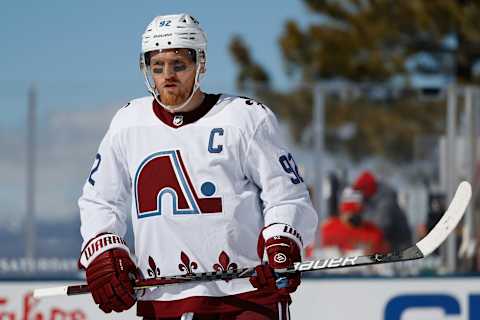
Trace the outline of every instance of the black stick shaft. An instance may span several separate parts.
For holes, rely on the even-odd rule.
[[[376,254],[365,256],[357,256],[334,258],[322,259],[300,262],[295,264],[294,267],[278,272],[279,275],[297,272],[302,272],[341,268],[398,262],[419,259],[424,257],[421,252],[415,245],[399,253]],[[194,273],[183,275],[166,277],[162,277],[150,279],[140,279],[135,281],[134,288],[138,290],[158,286],[195,281],[204,281],[227,280],[251,277],[254,273],[254,268],[243,268],[243,269],[232,271],[233,270],[225,271],[198,273]],[[79,285],[69,286],[67,290],[67,295],[75,295],[89,293],[88,286],[85,284]]]

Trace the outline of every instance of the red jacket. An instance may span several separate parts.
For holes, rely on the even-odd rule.
[[[370,222],[364,221],[359,227],[354,227],[342,221],[337,217],[331,217],[321,226],[321,245],[324,247],[336,247],[343,252],[356,249],[364,249],[365,254],[380,253],[388,252],[389,247],[384,238],[382,231],[377,226]]]

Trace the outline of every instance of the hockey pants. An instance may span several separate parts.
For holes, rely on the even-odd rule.
[[[143,320],[290,320],[290,316],[289,307],[287,302],[279,302],[274,304],[260,307],[254,310],[247,310],[239,312],[224,314],[200,315],[195,315],[192,313],[185,313],[182,317],[176,318],[143,318]]]

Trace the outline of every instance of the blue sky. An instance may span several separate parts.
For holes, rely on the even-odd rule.
[[[236,68],[228,52],[228,43],[233,34],[240,34],[247,41],[255,58],[265,66],[272,76],[274,85],[278,87],[288,87],[288,80],[285,75],[277,43],[287,17],[306,22],[310,15],[302,1],[261,1],[246,0],[242,1],[119,1],[106,0],[64,1],[54,0],[50,1],[3,1],[0,7],[0,47],[0,107],[3,115],[0,120],[0,127],[18,126],[24,120],[27,88],[34,82],[39,90],[39,113],[46,114],[59,110],[63,111],[89,109],[118,104],[119,108],[130,99],[147,94],[138,67],[138,56],[140,48],[140,37],[145,27],[156,15],[170,13],[187,12],[197,17],[208,35],[208,70],[202,86],[208,92],[236,93],[235,82]]]

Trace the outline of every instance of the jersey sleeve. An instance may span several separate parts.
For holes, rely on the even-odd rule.
[[[265,108],[266,115],[256,128],[248,145],[246,153],[245,170],[249,178],[253,180],[260,190],[260,197],[262,201],[265,226],[277,223],[290,225],[300,233],[304,247],[313,242],[318,220],[317,214],[312,205],[308,191],[303,179],[299,174],[297,165],[292,155],[286,148],[280,138],[277,120],[274,115],[269,109]]]
[[[130,177],[128,173],[125,156],[120,146],[118,134],[113,128],[113,120],[112,124],[107,132],[100,145],[90,174],[85,183],[82,194],[78,202],[80,211],[81,225],[81,234],[84,241],[82,247],[92,238],[102,233],[112,233],[124,237],[126,232],[126,224],[130,195]]]

